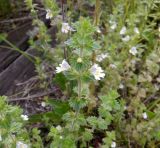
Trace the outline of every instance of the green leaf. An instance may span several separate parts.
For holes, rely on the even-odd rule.
[[[91,116],[87,118],[87,122],[94,128],[96,128],[98,124],[98,118],[94,116]]]
[[[50,106],[51,105],[54,111],[54,113],[60,116],[63,116],[70,108],[68,102],[51,99],[48,99],[47,102]]]
[[[3,33],[2,33],[0,35],[0,42],[2,42],[5,38],[6,40],[7,34]]]
[[[111,111],[113,109],[117,109],[117,111],[120,107],[119,103],[116,101],[116,97],[117,99],[119,97],[119,93],[118,95],[117,91],[113,90],[111,91],[105,96],[100,96],[100,98],[102,102],[101,106],[105,108],[106,110]]]
[[[108,128],[109,123],[107,122],[103,119],[102,118],[98,118],[98,128],[104,130]]]
[[[92,130],[88,129],[85,129],[84,133],[83,131],[83,140],[86,141],[90,141],[93,137]]]
[[[29,122],[31,123],[35,123],[40,122],[44,123],[44,121],[48,121],[47,122],[49,121],[56,124],[60,123],[62,120],[61,121],[61,116],[52,111],[48,112],[39,114],[35,114],[31,116],[30,117]]]
[[[59,85],[62,90],[65,90],[66,89],[66,85],[67,81],[65,77],[62,73],[57,73],[59,74],[56,74],[53,80],[53,82]]]
[[[159,65],[154,62],[150,60],[146,60],[146,64],[149,71],[156,76],[157,75],[158,75],[160,69]]]
[[[71,99],[69,100],[69,104],[73,109],[77,111],[83,108],[87,105],[87,100],[85,99],[80,99],[74,98],[76,99]]]

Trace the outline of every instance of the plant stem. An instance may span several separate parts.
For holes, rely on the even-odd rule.
[[[81,96],[81,92],[82,82],[80,77],[78,80],[78,97],[80,100]]]
[[[21,50],[11,43],[11,42],[4,38],[1,39],[13,48],[12,49],[20,53],[29,60],[34,63],[34,61],[30,56],[29,54]]]
[[[94,15],[94,24],[97,26],[99,24],[100,12],[100,0],[96,0],[95,8]]]

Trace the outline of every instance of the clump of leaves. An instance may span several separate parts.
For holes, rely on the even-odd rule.
[[[0,147],[6,147],[10,148],[16,145],[17,141],[24,141],[28,143],[29,143],[29,138],[26,129],[24,127],[24,122],[21,116],[22,114],[22,109],[18,108],[20,107],[9,105],[7,102],[7,97],[3,96],[1,96],[0,99],[0,136],[1,138],[0,143]]]

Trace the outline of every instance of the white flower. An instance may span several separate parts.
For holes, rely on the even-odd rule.
[[[61,129],[63,128],[59,125],[55,128],[59,131],[63,130]]]
[[[116,148],[116,142],[112,142],[111,147],[112,148]]]
[[[158,81],[156,82],[160,83],[160,77],[159,77],[155,79]]]
[[[147,119],[148,117],[147,113],[145,111],[142,115],[144,119]]]
[[[135,26],[134,31],[137,35],[138,34],[140,33],[138,28],[136,27]]]
[[[58,73],[69,70],[71,68],[67,61],[64,59],[62,62],[62,64],[59,64],[59,67],[56,67],[56,73]]]
[[[160,86],[157,84],[155,84],[154,87],[156,91],[159,91],[160,90]]]
[[[113,30],[115,30],[117,26],[116,22],[112,22],[114,23],[109,27]]]
[[[130,40],[130,36],[128,35],[124,37],[123,36],[122,41],[127,42]]]
[[[120,30],[120,35],[124,35],[125,34],[127,30],[125,26],[121,28],[123,29]]]
[[[109,23],[112,24],[114,22],[111,20],[109,20]]]
[[[18,141],[16,144],[16,148],[28,148],[28,145],[23,143],[24,142]]]
[[[44,107],[46,107],[46,103],[45,102],[41,102],[41,106]]]
[[[124,110],[127,110],[129,108],[126,106],[124,106]]]
[[[0,141],[2,141],[2,137],[0,133]]]
[[[71,29],[71,25],[70,27],[68,23],[62,23],[62,25],[61,32],[64,33],[68,33],[70,31],[74,31],[72,27]]]
[[[102,54],[104,53],[101,54],[96,57],[96,61],[100,62],[104,60],[104,59],[108,57],[108,53]]]
[[[25,121],[27,121],[29,119],[27,115],[21,115],[21,118]]]
[[[114,64],[111,64],[108,66],[114,69],[118,67]]]
[[[138,52],[136,47],[134,46],[129,50],[129,54],[130,53],[135,56]]]
[[[46,13],[47,11],[46,15],[46,19],[51,19],[53,16],[52,12],[49,8],[48,10],[47,8]]]
[[[91,67],[90,71],[93,76],[94,76],[96,80],[100,80],[100,79],[105,77],[105,73],[104,72],[100,66],[97,65],[99,64],[95,64]]]
[[[96,28],[97,33],[101,33],[101,31],[99,27]]]
[[[123,89],[124,87],[125,86],[121,83],[119,86],[120,89]]]
[[[62,135],[61,137],[60,135],[60,139],[63,139]]]

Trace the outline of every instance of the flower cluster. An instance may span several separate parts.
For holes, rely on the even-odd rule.
[[[62,33],[66,33],[66,34],[70,31],[74,31],[74,29],[67,23],[62,23],[61,33],[62,31]]]
[[[109,22],[111,26],[109,27],[113,30],[115,30],[117,27],[117,23],[114,21],[109,21]]]
[[[21,115],[21,118],[25,121],[29,120],[28,116],[26,115]]]
[[[62,64],[59,64],[59,67],[56,67],[56,73],[58,73],[69,70],[71,67],[65,59],[62,61]]]
[[[135,56],[138,52],[136,47],[132,47],[129,51],[129,53],[130,53]]]
[[[97,64],[95,64],[91,67],[90,71],[92,75],[93,75],[96,80],[100,80],[100,79],[105,77],[105,74],[101,67]]]
[[[46,13],[47,11],[46,15],[46,19],[51,19],[53,16],[52,12],[49,8],[48,10],[47,8]]]
[[[28,148],[28,145],[20,141],[19,140],[16,144],[16,148]]]
[[[99,66],[97,65],[99,64],[94,64],[90,69],[91,74],[95,77],[96,80],[101,80],[99,79],[104,78],[105,74],[101,67]],[[65,59],[62,61],[62,64],[59,64],[59,67],[56,67],[56,73],[59,73],[67,71],[70,69],[71,69],[71,67]],[[79,57],[77,60],[78,63],[81,63],[82,61],[81,57],[80,59]]]
[[[106,58],[108,57],[108,53],[103,54],[103,53],[99,55],[97,55],[96,60],[96,61],[101,62]]]

